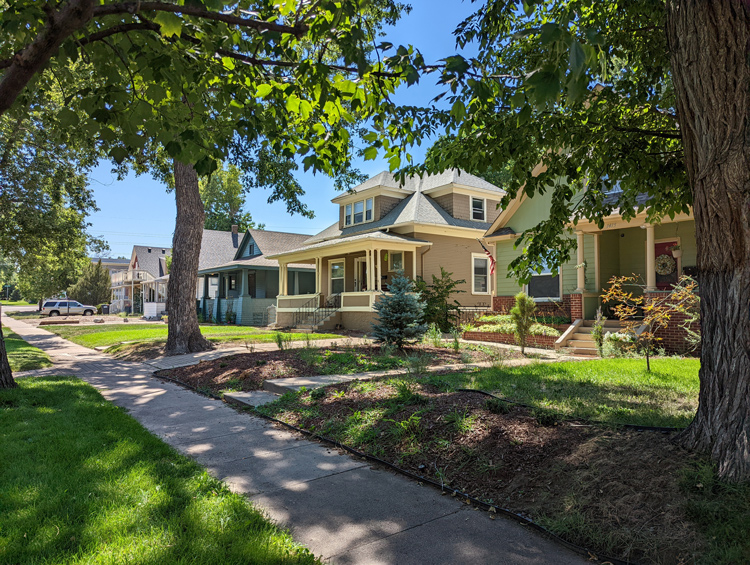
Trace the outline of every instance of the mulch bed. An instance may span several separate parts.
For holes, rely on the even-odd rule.
[[[300,349],[289,349],[282,351],[262,351],[233,355],[210,361],[205,361],[193,366],[159,371],[156,376],[165,376],[187,384],[198,389],[207,389],[217,394],[229,388],[247,391],[262,389],[263,381],[270,379],[317,376],[326,372],[324,367],[312,365],[300,357]],[[405,357],[415,355],[422,355],[428,366],[461,363],[463,354],[469,354],[472,363],[492,360],[491,350],[487,348],[462,349],[458,352],[448,348],[438,348],[426,345],[418,345],[393,354]],[[380,345],[353,347],[341,345],[336,347],[325,347],[320,350],[338,353],[352,352],[370,358],[380,355]],[[504,351],[496,353],[508,358],[521,356],[517,351]],[[387,367],[373,370],[386,370],[397,367]],[[350,372],[362,372],[361,368]]]
[[[554,530],[573,543],[593,548],[604,555],[640,563],[693,563],[704,547],[704,540],[686,515],[687,495],[679,486],[684,469],[699,459],[672,443],[670,434],[608,429],[582,423],[558,421],[549,415],[490,400],[478,394],[461,392],[445,393],[426,383],[413,384],[414,399],[403,401],[403,392],[384,380],[377,388],[352,382],[327,388],[325,397],[312,398],[308,392],[286,406],[266,407],[279,419],[347,444],[413,472],[526,516]],[[370,421],[365,434],[361,429],[352,432],[352,414],[366,415],[373,408],[389,410],[375,421]],[[455,422],[457,413],[469,419],[471,425],[460,431]],[[409,417],[419,421],[408,426]]]

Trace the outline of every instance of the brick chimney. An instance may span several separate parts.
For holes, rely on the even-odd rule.
[[[236,224],[231,226],[231,230],[232,234],[238,234],[238,224],[237,226]]]

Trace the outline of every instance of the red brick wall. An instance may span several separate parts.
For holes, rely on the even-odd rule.
[[[464,332],[463,339],[469,340],[490,342],[495,343],[499,343],[511,345],[517,345],[514,334],[507,334],[483,332]],[[554,349],[554,343],[559,338],[551,336],[529,336],[527,339],[527,347],[536,347],[550,349]]]
[[[570,312],[570,299],[571,295],[563,295],[563,300],[560,302],[538,302],[536,312],[541,315],[571,317]],[[503,314],[507,314],[515,305],[515,296],[497,296],[493,298],[493,311]]]
[[[678,312],[674,312],[670,319],[669,325],[665,328],[660,328],[655,334],[657,338],[656,347],[664,349],[667,353],[678,354],[686,354],[692,346],[686,339],[688,334],[682,326],[687,319],[685,315]],[[664,297],[664,293],[646,293],[646,299],[660,299]],[[694,331],[700,331],[700,323],[694,323],[690,328]],[[697,356],[701,347],[698,347],[691,353]]]
[[[570,316],[572,321],[583,319],[583,298],[582,294],[571,294],[570,297]]]

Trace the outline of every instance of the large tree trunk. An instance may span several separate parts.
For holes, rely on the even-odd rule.
[[[693,194],[697,244],[702,337],[699,406],[695,419],[679,439],[686,447],[708,452],[717,465],[720,477],[733,481],[750,480],[750,132],[748,128],[750,76],[748,49],[750,45],[750,6],[745,0],[669,0],[667,7],[667,30],[677,102],[678,117],[683,138],[686,164]]]
[[[5,389],[14,388],[18,386],[13,378],[11,369],[9,363],[2,327],[0,325],[0,389]]]
[[[168,337],[166,349],[167,356],[208,350],[213,346],[202,336],[198,323],[196,305],[197,274],[204,222],[204,212],[199,190],[197,174],[193,166],[174,160],[175,191],[177,214],[172,253],[172,262],[169,275],[167,302],[168,322]]]

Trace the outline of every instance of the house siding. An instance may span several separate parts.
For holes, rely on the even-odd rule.
[[[376,196],[373,205],[374,211],[373,211],[375,220],[379,220],[385,216],[401,202],[401,199],[395,197],[383,196]]]
[[[449,215],[454,216],[454,208],[453,204],[454,194],[450,193],[438,197],[434,199],[437,204],[446,211]]]
[[[465,291],[453,296],[463,306],[476,306],[482,304],[490,306],[491,302],[491,294],[472,294],[472,254],[485,254],[479,242],[474,239],[428,234],[413,233],[408,235],[415,238],[428,240],[433,242],[430,250],[420,256],[420,252],[418,250],[417,273],[430,284],[433,275],[440,277],[442,266],[447,272],[451,272],[454,280],[465,279],[465,283],[458,286],[457,290]]]

